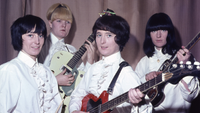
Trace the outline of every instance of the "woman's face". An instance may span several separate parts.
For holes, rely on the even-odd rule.
[[[60,19],[57,19],[53,21],[54,22],[49,21],[49,26],[50,24],[51,31],[59,40],[65,38],[68,34],[70,30],[71,26],[71,23],[68,21]]]
[[[44,38],[42,34],[38,35],[40,34],[34,33],[35,29],[35,28],[30,32],[22,35],[22,51],[30,56],[32,59],[36,60],[37,56],[40,52],[44,43]]]
[[[168,31],[166,30],[158,30],[156,31],[151,31],[150,34],[153,44],[155,45],[158,50],[160,50],[165,44],[166,46],[167,41],[168,40],[166,40],[168,35]]]
[[[117,43],[115,41],[115,36],[117,36],[109,31],[99,30],[97,30],[96,37],[96,41],[97,47],[101,55],[106,57],[111,55],[119,51],[119,47]]]

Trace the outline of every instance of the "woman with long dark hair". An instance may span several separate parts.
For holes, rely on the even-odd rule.
[[[173,23],[168,15],[164,13],[157,13],[153,15],[152,15],[148,21],[146,27],[145,35],[145,39],[143,44],[143,48],[144,52],[146,55],[141,59],[137,65],[135,70],[142,83],[143,83],[152,79],[162,72],[158,72],[159,69],[164,62],[165,60],[169,59],[175,55],[178,59],[178,63],[182,61],[184,63],[189,60],[193,58],[188,49],[186,49],[183,45],[182,47],[177,45],[176,41]],[[165,96],[163,101],[160,103],[154,108],[156,112],[169,113],[187,113],[189,110],[190,105],[192,100],[199,94],[199,82],[197,78],[195,77],[190,76],[186,76],[176,84],[166,83],[164,87],[163,92]]]

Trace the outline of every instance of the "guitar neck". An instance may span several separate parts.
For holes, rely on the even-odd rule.
[[[86,51],[87,50],[84,46],[84,44],[88,43],[85,41],[85,42],[79,49],[72,58],[67,64],[69,67],[73,69],[79,61],[83,55]],[[93,35],[92,33],[88,38],[87,40],[91,42],[95,41],[94,40]]]
[[[200,38],[200,32],[187,44],[186,48],[189,50],[192,49],[193,46],[197,43]]]
[[[200,40],[200,32],[184,47],[187,48],[189,50],[191,50],[194,45]],[[164,73],[168,68],[170,66],[172,65],[170,64],[174,64],[178,62],[178,59],[176,55],[173,55],[175,56],[171,59],[170,60],[171,62],[167,65],[169,66],[165,66],[167,67],[163,70]],[[161,71],[160,68],[159,71]]]
[[[128,101],[129,97],[128,96],[128,92],[124,93],[117,97],[103,104],[102,104],[100,108],[101,108],[101,112],[104,112],[117,106],[123,103],[124,102]],[[135,88],[138,89],[142,92],[144,93],[153,87],[163,82],[162,80],[162,76],[157,76],[159,77],[154,77],[156,78],[149,80],[151,81],[148,81],[141,85]],[[95,109],[97,109],[96,107]]]

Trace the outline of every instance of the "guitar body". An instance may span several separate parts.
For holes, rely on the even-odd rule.
[[[151,102],[154,107],[156,107],[161,103],[162,103],[165,97],[165,96],[162,90],[161,86],[156,86],[154,87],[147,92],[148,97],[149,97]]]
[[[153,106],[156,107],[161,103],[162,103],[165,97],[164,92],[163,94],[163,89],[165,85],[166,84],[161,84],[163,85],[156,86],[151,89],[147,92],[147,94]],[[169,68],[169,66],[171,62],[168,58],[167,60],[164,60],[166,61],[162,64],[158,70],[159,71],[164,71]]]
[[[85,111],[85,112],[89,111],[91,113],[102,113],[97,111],[100,111],[97,109],[95,109],[95,111],[91,109],[97,107],[98,105],[103,104],[108,101],[108,96],[110,95],[106,92],[108,91],[103,91],[101,95],[98,97],[100,98],[98,98],[92,94],[89,94],[85,96],[82,100],[82,106],[81,111]],[[106,112],[102,112],[105,113],[110,113],[110,111],[104,111]]]
[[[68,105],[70,100],[70,96],[72,92],[79,83],[81,80],[83,76],[84,72],[82,71],[78,71],[76,68],[72,69],[68,66],[67,67],[66,62],[70,62],[68,61],[74,56],[70,53],[65,51],[60,51],[56,52],[52,58],[50,66],[51,71],[55,74],[53,75],[57,75],[62,72],[65,68],[67,69],[67,73],[72,73],[75,77],[75,82],[70,86],[59,86],[60,93],[62,98],[66,95],[67,95],[67,96],[64,101],[64,105]],[[65,113],[68,113],[68,110],[65,110]]]

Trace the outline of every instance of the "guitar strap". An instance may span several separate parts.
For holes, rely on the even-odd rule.
[[[107,91],[110,95],[113,93],[113,88],[120,73],[123,67],[125,67],[129,65],[126,61],[124,61],[120,63],[119,66],[120,66],[113,79],[111,82]]]

